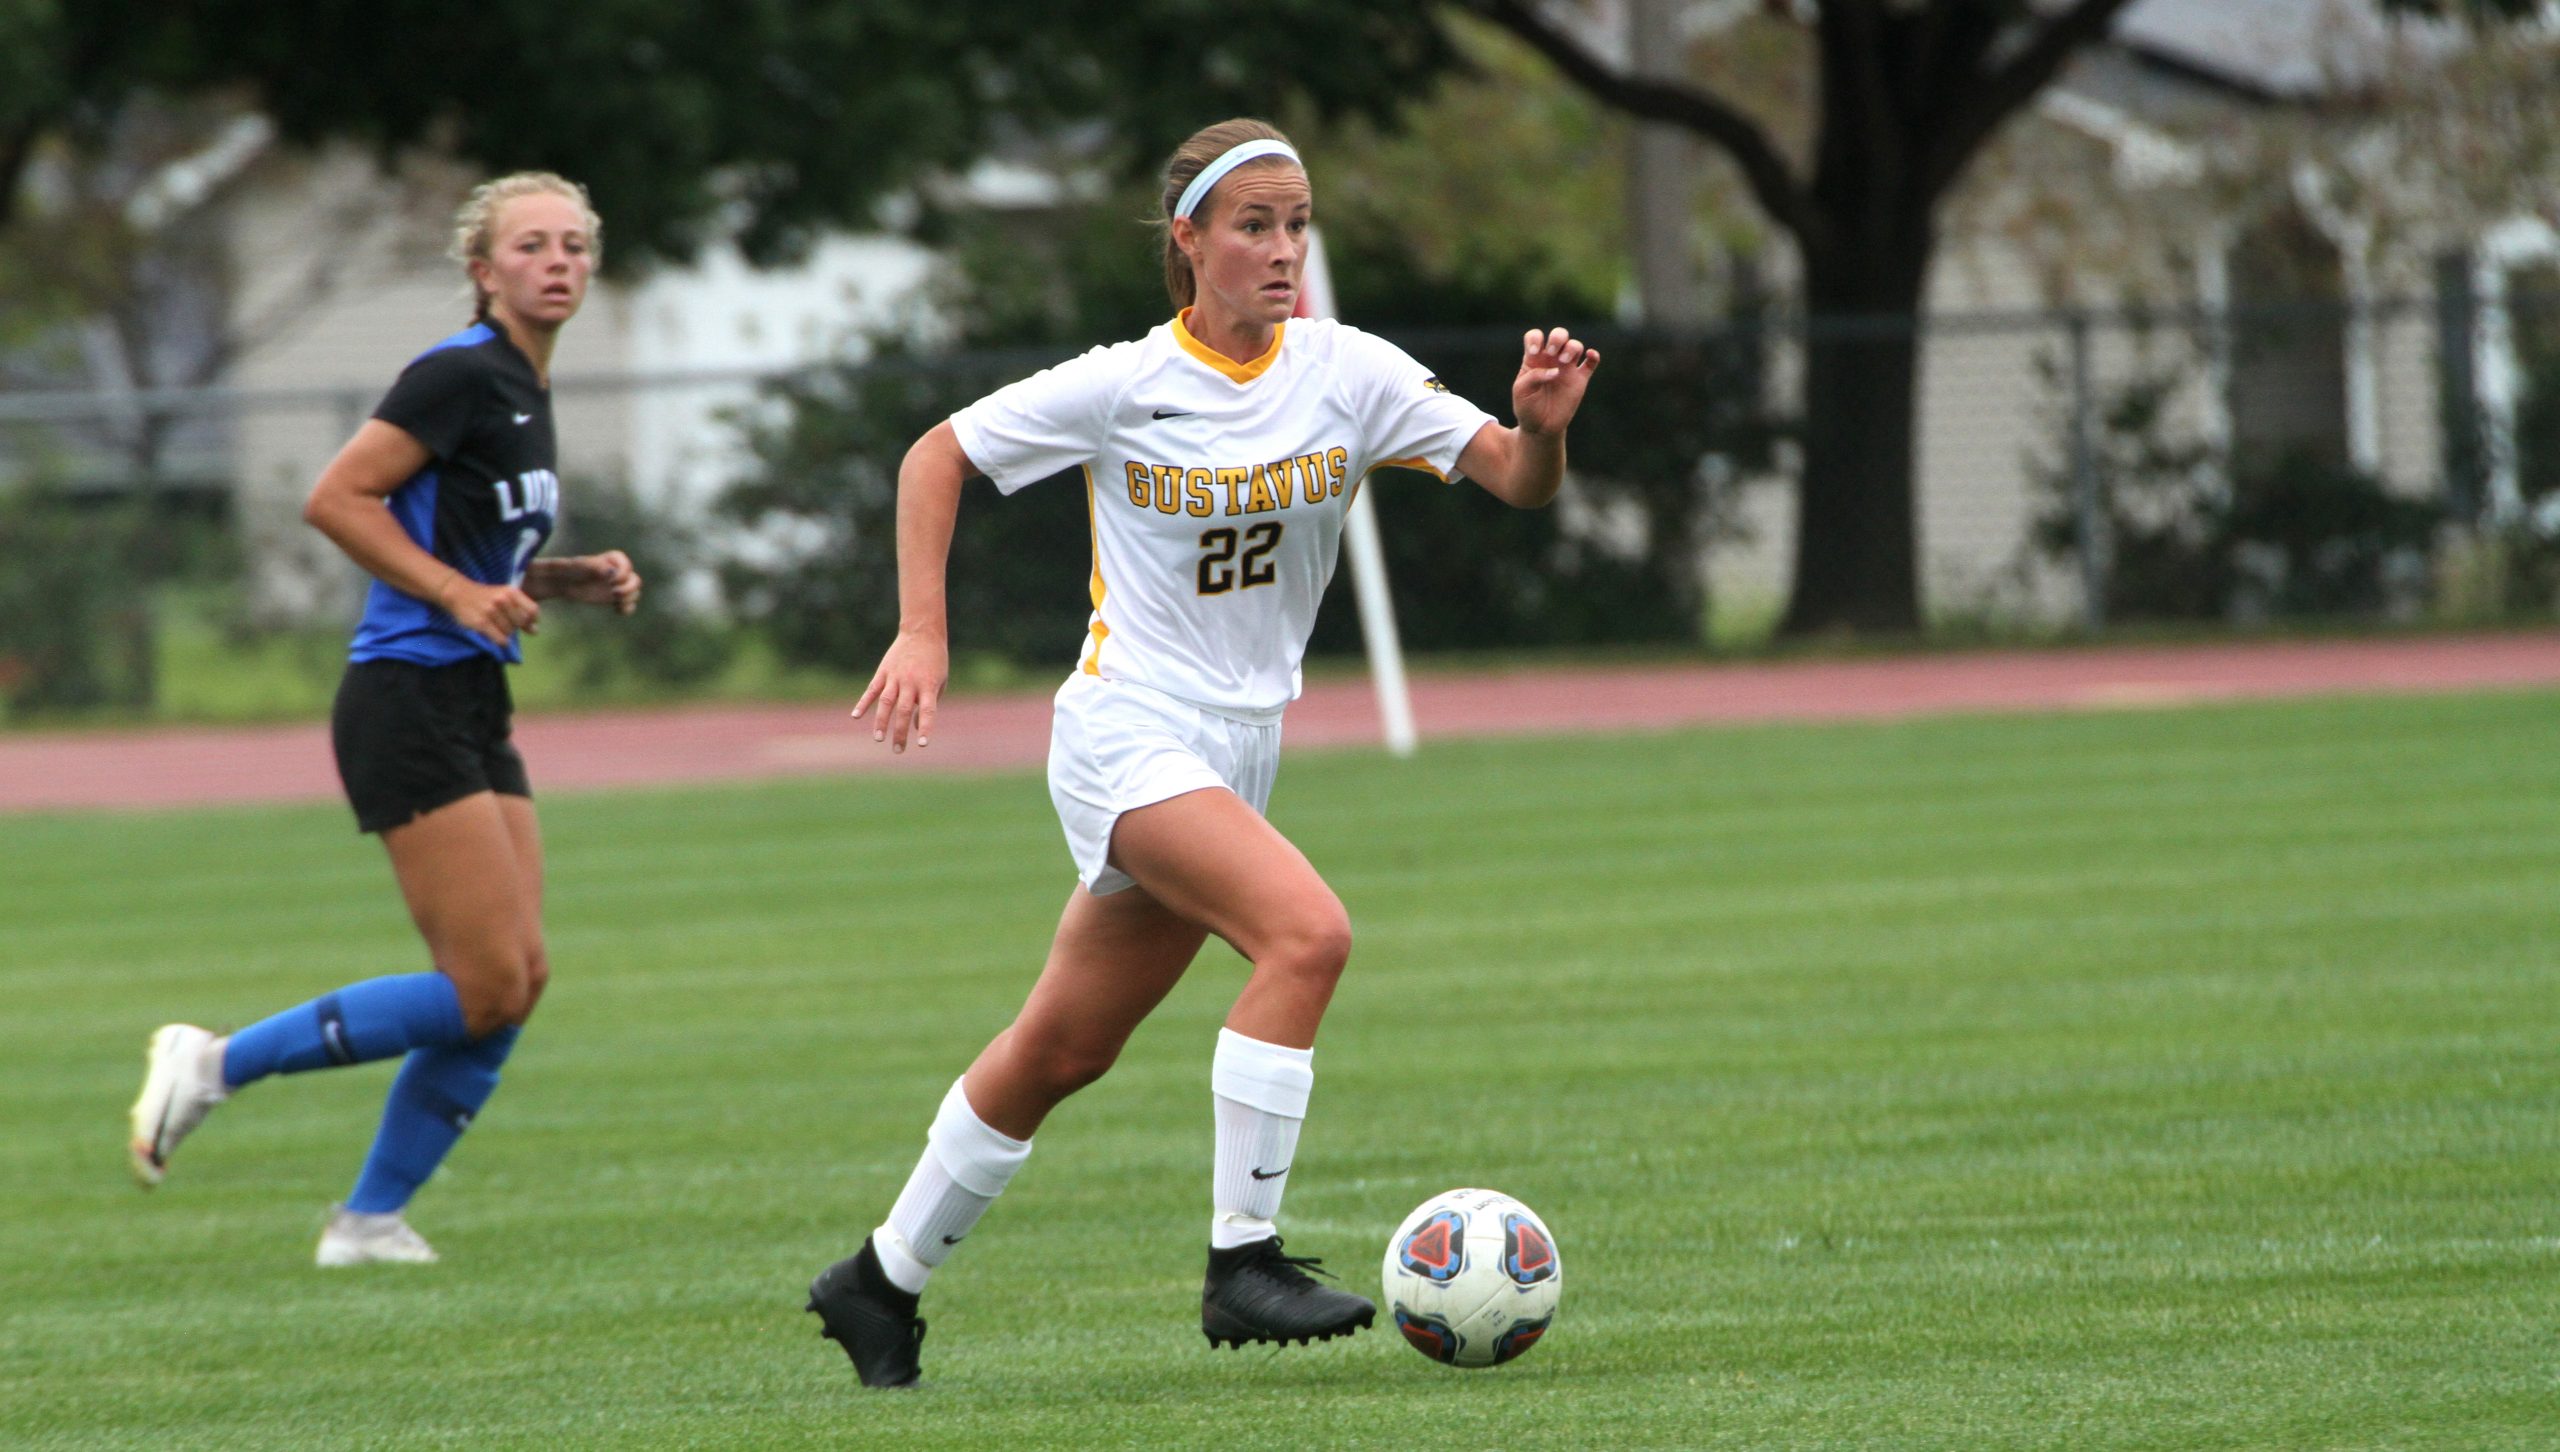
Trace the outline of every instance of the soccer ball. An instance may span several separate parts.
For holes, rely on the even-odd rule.
[[[1517,1357],[1536,1344],[1553,1320],[1561,1292],[1561,1264],[1551,1232],[1527,1206],[1499,1191],[1458,1188],[1431,1198],[1409,1214],[1391,1238],[1383,1263],[1384,1296],[1397,1328],[1412,1347],[1442,1363],[1469,1368],[1493,1366]]]

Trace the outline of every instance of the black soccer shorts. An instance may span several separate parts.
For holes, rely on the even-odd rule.
[[[338,772],[362,832],[379,833],[482,790],[529,798],[532,794],[524,762],[511,740],[512,700],[503,663],[484,657],[436,667],[388,658],[350,663],[337,693],[332,714],[332,738]]]

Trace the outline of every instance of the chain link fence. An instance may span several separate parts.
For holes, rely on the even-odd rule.
[[[1978,314],[1823,325],[1917,332],[1915,539],[1925,610],[1933,628],[2031,633],[2101,631],[2162,621],[2255,623],[2280,617],[2480,618],[2549,612],[2560,580],[2560,308],[2550,296],[2478,300],[2451,284],[2437,297],[2237,309]],[[1789,588],[1796,545],[1792,487],[1808,431],[1858,427],[1802,412],[1802,327],[1773,321],[1681,335],[1593,328],[1607,361],[1573,438],[1574,480],[1559,510],[1517,519],[1469,491],[1382,476],[1378,500],[1402,612],[1417,648],[1691,643],[1740,637],[1775,618]],[[371,409],[384,379],[357,388],[0,394],[0,694],[73,704],[148,702],[149,692],[97,684],[150,654],[140,599],[173,578],[220,602],[234,633],[333,625],[349,618],[357,577],[297,516],[309,482]],[[796,642],[805,658],[863,667],[895,605],[887,532],[897,455],[921,427],[1054,354],[874,358],[782,374],[563,375],[556,386],[572,536],[636,532],[649,537],[669,599],[700,617],[753,620]],[[962,559],[1002,581],[980,604],[1022,631],[995,630],[1009,652],[1065,650],[1079,635],[1086,536],[1081,488],[1053,487]],[[1388,332],[1459,392],[1505,417],[1516,331]],[[1317,648],[1357,648],[1348,601],[1327,611]]]

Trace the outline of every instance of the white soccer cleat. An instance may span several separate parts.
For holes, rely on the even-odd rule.
[[[318,1244],[315,1259],[319,1267],[334,1268],[380,1263],[419,1264],[435,1262],[440,1258],[430,1245],[406,1222],[401,1212],[373,1213],[356,1212],[336,1206]]]
[[[145,1189],[155,1187],[165,1178],[169,1157],[184,1138],[200,1124],[209,1110],[229,1097],[220,1075],[217,1036],[202,1028],[184,1024],[168,1024],[155,1031],[146,1054],[147,1073],[142,1089],[130,1111],[129,1154],[134,1175]]]

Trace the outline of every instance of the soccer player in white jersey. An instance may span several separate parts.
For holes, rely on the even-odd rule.
[[[982,398],[920,438],[902,462],[898,512],[901,630],[854,710],[894,752],[928,743],[948,668],[944,575],[963,481],[983,473],[1003,492],[1081,466],[1093,524],[1092,620],[1076,668],[1056,696],[1049,783],[1080,876],[1024,1008],[948,1090],[904,1191],[858,1252],[816,1278],[809,1300],[868,1386],[908,1386],[918,1377],[919,1293],[1029,1155],[1036,1130],[1057,1103],[1101,1076],[1214,932],[1253,964],[1210,1059],[1216,1149],[1202,1327],[1212,1345],[1324,1340],[1371,1324],[1371,1302],[1313,1279],[1314,1258],[1284,1255],[1275,1223],[1313,1084],[1312,1045],[1352,943],[1346,909],[1304,856],[1262,816],[1277,764],[1282,709],[1299,693],[1299,667],[1352,494],[1369,470],[1389,463],[1467,479],[1518,508],[1549,504],[1562,484],[1565,433],[1600,358],[1561,329],[1527,332],[1509,428],[1454,395],[1396,346],[1326,320],[1291,320],[1301,288],[1313,194],[1293,148],[1267,123],[1238,119],[1203,128],[1178,149],[1164,174],[1164,258],[1177,317],[1135,341],[1097,349]]]

